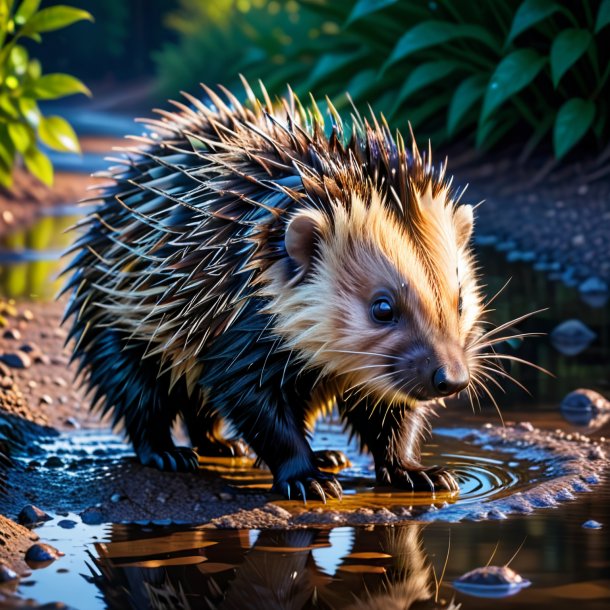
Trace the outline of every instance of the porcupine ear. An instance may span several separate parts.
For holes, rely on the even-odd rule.
[[[454,221],[458,247],[463,248],[468,242],[472,235],[474,224],[473,206],[466,204],[457,207],[454,212]]]
[[[311,211],[306,213],[302,213],[296,216],[288,223],[285,234],[285,246],[287,254],[298,267],[299,271],[293,281],[299,281],[304,277],[311,265],[316,249],[316,242],[318,241],[323,223],[322,215]]]

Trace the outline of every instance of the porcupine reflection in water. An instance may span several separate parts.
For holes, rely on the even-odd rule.
[[[187,548],[174,552],[174,560],[144,560],[137,555],[139,544],[151,550],[150,541],[121,542],[95,545],[97,557],[92,556],[96,582],[110,608],[202,608],[230,610],[260,610],[320,608],[407,610],[414,602],[430,600],[435,596],[435,578],[421,541],[422,525],[412,524],[393,529],[338,528],[334,530],[318,530],[209,532],[211,540],[218,534],[223,543],[200,547],[186,556]],[[207,533],[201,530],[190,541],[181,538],[184,547],[200,544]],[[172,535],[165,541],[159,538],[157,549],[172,550]],[[112,533],[122,538],[121,526],[115,526]]]

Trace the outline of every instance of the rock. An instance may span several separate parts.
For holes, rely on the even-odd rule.
[[[104,521],[102,513],[98,508],[93,507],[89,507],[83,511],[80,515],[82,522],[88,525],[101,525]]]
[[[600,446],[596,445],[589,449],[587,456],[589,460],[603,460],[606,458],[606,454]]]
[[[14,214],[9,210],[3,210],[1,214],[1,218],[4,224],[8,225],[12,225],[14,223],[15,219]]]
[[[77,524],[77,522],[73,520],[67,519],[62,519],[56,524],[60,527],[64,529],[73,529]]]
[[[20,512],[18,516],[18,522],[23,525],[33,525],[47,521],[52,520],[52,517],[37,507],[33,505],[26,505]]]
[[[594,332],[581,321],[576,319],[570,319],[561,323],[553,329],[550,335],[551,344],[562,354],[568,356],[573,356],[578,354],[585,350],[593,341],[598,336]]]
[[[582,524],[582,527],[588,529],[600,529],[604,526],[599,522],[594,520],[588,520]]]
[[[65,425],[71,428],[76,429],[80,429],[81,426],[79,422],[73,417],[68,417],[65,421]]]
[[[604,307],[610,297],[610,289],[607,283],[598,277],[594,276],[591,276],[579,285],[578,289],[580,293],[582,300],[590,306],[596,308]]]
[[[12,570],[2,561],[0,561],[0,585],[4,583],[13,582],[17,581],[20,577]]]
[[[586,426],[590,428],[600,428],[610,417],[610,401],[600,394],[592,390],[584,388],[580,388],[569,393],[565,396],[560,405],[560,410],[564,418],[573,425]]]
[[[24,309],[21,313],[20,315],[21,319],[29,322],[34,320],[34,314],[28,309]]]
[[[22,345],[19,349],[23,352],[32,354],[37,354],[41,353],[41,351],[37,344],[32,342],[27,342]]]
[[[36,354],[34,357],[34,362],[38,364],[43,364],[41,365],[47,366],[51,364],[51,358],[47,355],[43,353],[39,353],[41,354]]]
[[[28,369],[32,365],[32,361],[29,355],[19,350],[15,352],[5,354],[0,357],[0,361],[12,368],[21,369]]]
[[[46,394],[40,396],[40,401],[39,399],[40,404],[52,405],[54,401],[52,397]]]
[[[21,334],[18,329],[10,328],[6,330],[5,330],[3,334],[4,339],[16,340],[20,340],[21,338]]]
[[[67,383],[65,379],[61,377],[58,376],[58,377],[53,378],[53,383],[58,386],[61,387],[66,387],[67,385]]]
[[[64,466],[64,463],[61,458],[60,458],[56,456],[50,456],[46,461],[44,465],[48,468],[59,468]]]
[[[36,569],[38,568],[45,567],[65,554],[50,545],[43,543],[36,543],[28,549],[25,555],[25,562],[31,567]]]

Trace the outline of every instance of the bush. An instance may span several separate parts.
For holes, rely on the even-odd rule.
[[[86,86],[79,80],[67,74],[59,73],[43,74],[40,61],[30,57],[27,49],[19,42],[28,39],[41,43],[41,34],[66,27],[75,22],[85,19],[92,20],[91,15],[85,11],[62,5],[39,9],[40,0],[0,0],[0,185],[10,187],[12,183],[12,172],[17,159],[22,158],[29,172],[46,184],[52,184],[53,170],[50,160],[41,150],[41,143],[57,151],[80,152],[78,140],[70,124],[60,116],[44,116],[38,105],[39,100],[51,100],[78,93],[91,94]]]
[[[610,0],[571,3],[549,0],[480,0],[476,2],[450,0],[422,3],[399,0],[305,0],[304,4],[317,15],[320,23],[331,21],[340,25],[340,33],[318,42],[321,53],[313,67],[303,65],[295,86],[302,94],[307,90],[338,95],[348,90],[356,102],[369,102],[394,119],[404,123],[408,120],[419,130],[438,142],[453,138],[472,138],[480,148],[489,148],[501,140],[517,137],[529,140],[525,148],[531,150],[551,134],[555,156],[561,158],[586,136],[599,144],[607,142],[610,129],[608,122],[610,91],[610,46],[603,41],[609,36]],[[299,63],[299,53],[286,57],[286,63]],[[301,50],[311,48],[311,41],[306,41]],[[267,70],[269,77],[273,80],[273,70]]]
[[[419,3],[406,0],[303,0],[299,3],[258,0],[224,0],[213,3],[182,0],[181,20],[174,15],[173,27],[180,33],[181,41],[159,57],[162,79],[169,95],[184,87],[192,88],[200,79],[232,84],[239,70],[252,81],[262,77],[270,91],[278,94],[288,81],[301,96],[311,91],[319,98],[330,93],[340,110],[350,111],[345,92],[349,91],[357,105],[369,103],[399,124],[412,123],[420,137],[429,136],[437,144],[450,139],[471,141],[483,150],[516,137],[529,152],[541,143],[553,144],[555,156],[562,157],[578,144],[609,141],[610,45],[604,43],[610,21],[610,0],[589,0],[580,4],[549,0],[439,0]]]

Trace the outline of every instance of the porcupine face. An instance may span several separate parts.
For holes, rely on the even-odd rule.
[[[321,367],[324,372],[342,380],[345,391],[357,391],[391,403],[422,400],[454,394],[469,384],[468,346],[479,334],[480,299],[468,245],[473,223],[471,206],[454,207],[443,190],[435,195],[429,190],[418,195],[416,231],[385,206],[380,195],[374,193],[368,205],[354,196],[349,206],[337,204],[329,214],[316,210],[306,210],[293,218],[286,231],[286,251],[301,270],[301,275],[291,280],[271,307],[277,315],[277,329],[286,339],[287,348],[299,353],[306,365]]]

